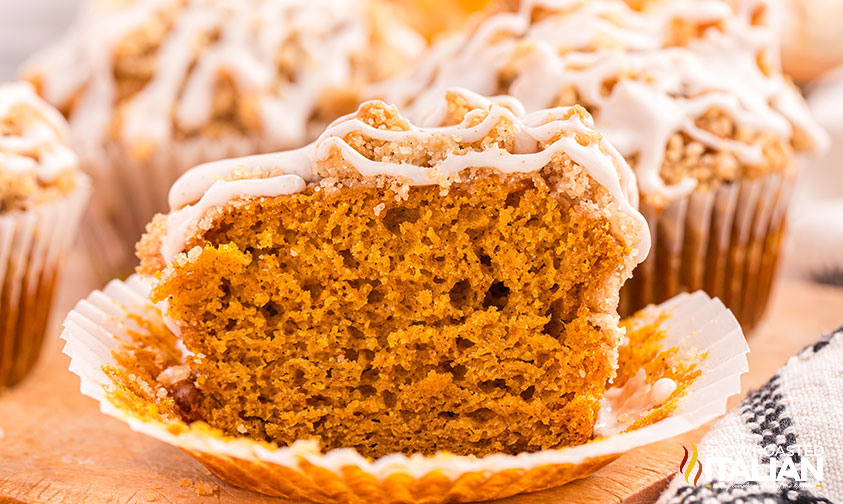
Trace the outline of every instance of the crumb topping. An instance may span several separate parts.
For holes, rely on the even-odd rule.
[[[427,124],[436,124],[428,115],[448,87],[463,86],[485,94],[509,94],[521,100],[529,111],[560,105],[582,104],[593,114],[598,128],[632,164],[638,175],[641,194],[648,198],[673,198],[723,182],[793,169],[793,151],[823,147],[826,137],[812,119],[797,89],[782,75],[777,59],[774,33],[764,20],[766,9],[764,2],[742,2],[737,7],[720,0],[668,0],[632,2],[638,11],[620,0],[567,1],[535,0],[522,2],[519,10],[490,16],[482,24],[434,46],[420,64],[410,73],[370,88],[369,93],[401,106],[411,120]]]
[[[0,85],[0,213],[17,210],[24,210],[67,194],[74,188],[78,164],[77,158],[67,145],[67,124],[59,113],[39,98],[29,84],[23,82]]]
[[[45,97],[67,114],[76,133],[92,145],[111,139],[123,142],[135,157],[142,159],[169,142],[201,136],[211,139],[232,136],[258,136],[276,148],[296,147],[311,139],[314,125],[323,124],[355,107],[359,88],[404,66],[420,48],[413,35],[374,3],[339,0],[235,2],[224,0],[93,2],[69,36],[33,59],[25,72]]]
[[[179,252],[186,251],[191,236],[208,227],[220,208],[238,200],[298,193],[311,186],[330,193],[344,187],[366,186],[393,187],[397,198],[405,197],[411,186],[438,185],[443,196],[452,184],[494,174],[537,173],[546,168],[557,174],[559,192],[571,199],[588,197],[619,209],[638,223],[638,259],[643,260],[649,248],[647,227],[637,209],[637,192],[630,168],[617,152],[592,128],[591,116],[580,107],[550,109],[526,115],[520,103],[510,98],[488,99],[466,90],[452,90],[439,111],[440,121],[454,125],[429,128],[415,126],[400,115],[396,108],[379,101],[365,102],[357,111],[333,122],[313,145],[299,150],[211,163],[194,168],[178,180],[170,192],[171,212],[164,225],[155,224],[164,231],[155,241],[165,262],[171,262]]]

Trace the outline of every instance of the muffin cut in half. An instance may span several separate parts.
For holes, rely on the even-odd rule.
[[[617,312],[618,290],[650,248],[646,223],[635,208],[637,190],[631,169],[592,127],[591,117],[580,107],[548,109],[526,116],[519,102],[507,97],[489,100],[464,90],[448,91],[444,127],[418,128],[399,115],[397,109],[377,100],[363,104],[357,112],[336,120],[315,143],[300,150],[206,164],[187,173],[171,189],[169,215],[157,215],[138,246],[141,273],[157,275],[152,301],[163,302],[166,319],[186,347],[185,365],[168,368],[160,377],[186,421],[202,420],[226,433],[286,444],[299,439],[318,439],[325,449],[350,447],[367,456],[444,450],[460,454],[516,453],[583,443],[591,438],[603,391],[615,374],[618,347],[623,336]]]

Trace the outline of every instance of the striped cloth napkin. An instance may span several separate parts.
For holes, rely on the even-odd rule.
[[[677,474],[659,500],[659,504],[736,503],[746,504],[787,503],[843,503],[843,327],[793,356],[763,387],[753,392],[735,409],[720,420],[697,446],[686,447],[687,454]]]

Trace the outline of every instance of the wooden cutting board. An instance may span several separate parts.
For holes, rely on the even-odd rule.
[[[123,423],[100,414],[96,401],[79,394],[79,379],[67,371],[68,358],[60,353],[58,326],[69,308],[96,286],[91,280],[84,260],[78,256],[69,262],[52,329],[39,366],[31,377],[18,387],[0,394],[0,503],[201,503],[263,503],[282,504],[291,501],[269,498],[223,484],[197,462],[176,448],[133,432]],[[744,391],[761,385],[796,351],[817,339],[821,333],[843,324],[843,290],[786,281],[780,284],[774,296],[767,320],[751,335],[750,374],[743,379]],[[677,469],[683,453],[682,444],[699,439],[706,432],[704,427],[689,434],[630,452],[591,476],[556,489],[513,497],[499,502],[509,504],[568,503],[651,503]]]

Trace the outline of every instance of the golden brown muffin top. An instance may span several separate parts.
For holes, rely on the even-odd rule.
[[[89,5],[67,37],[38,55],[28,64],[25,73],[46,99],[68,116],[75,137],[93,146],[117,140],[139,159],[145,159],[167,143],[199,137],[212,139],[235,137],[258,138],[273,149],[297,147],[313,139],[324,124],[356,107],[359,87],[401,69],[423,46],[419,37],[401,25],[378,0],[359,2],[340,0],[313,0],[305,2],[285,0],[100,0]]]
[[[619,150],[636,169],[642,194],[649,199],[668,199],[723,182],[770,173],[785,173],[793,169],[793,151],[821,146],[826,138],[813,120],[796,88],[783,76],[777,60],[775,36],[765,20],[766,4],[753,1],[731,3],[723,0],[648,0],[636,3],[637,11],[622,0],[523,0],[518,11],[493,15],[460,35],[434,45],[413,72],[370,88],[369,93],[401,106],[410,119],[425,125],[425,114],[444,88],[462,86],[487,95],[508,94],[520,99],[529,111],[560,105],[582,104],[593,114],[597,127]]]
[[[77,158],[67,145],[67,124],[59,113],[36,95],[31,85],[21,82],[0,85],[0,214],[11,211],[24,210],[63,196],[74,189],[78,164]]]
[[[472,23],[474,18],[481,17],[510,8],[517,4],[517,0],[386,0],[396,6],[399,14],[408,24],[429,40],[437,40],[451,33],[458,31],[468,24]]]

